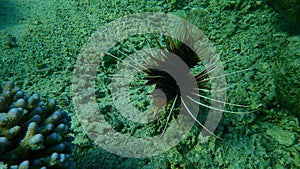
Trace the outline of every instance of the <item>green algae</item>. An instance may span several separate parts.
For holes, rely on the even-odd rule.
[[[31,92],[35,91],[45,98],[56,97],[62,108],[73,112],[71,85],[74,65],[81,49],[91,35],[106,23],[123,16],[137,12],[155,11],[168,12],[186,18],[202,29],[214,44],[221,56],[223,62],[237,56],[239,56],[224,65],[227,72],[232,72],[252,67],[252,70],[239,74],[228,76],[227,80],[229,84],[237,84],[228,89],[227,102],[249,105],[251,110],[257,110],[254,114],[244,116],[225,114],[216,133],[220,135],[223,140],[211,138],[205,143],[198,143],[197,129],[193,130],[190,136],[180,144],[169,151],[156,157],[141,159],[135,159],[120,157],[106,151],[91,142],[81,127],[74,113],[73,116],[73,125],[76,148],[73,158],[77,168],[236,168],[299,168],[299,120],[292,114],[299,114],[299,108],[296,108],[299,102],[297,86],[299,70],[298,64],[299,56],[296,51],[300,48],[296,35],[291,35],[280,27],[283,22],[279,22],[274,11],[261,1],[228,1],[224,0],[202,1],[110,1],[83,0],[63,1],[59,2],[55,1],[42,2],[35,0],[23,1],[17,0],[12,4],[7,1],[1,1],[1,16],[0,45],[1,81],[9,80],[14,81],[25,90]],[[292,135],[295,139],[290,140],[288,144],[283,142],[280,136],[271,134],[277,130],[284,131],[284,135]],[[8,8],[17,11],[14,15],[9,15]]]
[[[276,10],[281,13],[282,13],[286,20],[292,23],[298,24],[299,27],[300,21],[299,22],[300,15],[300,1],[298,0],[277,0],[269,1],[271,0],[266,0],[266,2]]]
[[[297,117],[300,117],[300,81],[300,52],[299,48],[300,44],[300,36],[295,36],[287,39],[287,44],[286,46],[288,50],[284,51],[281,51],[281,55],[277,61],[276,67],[273,68],[277,70],[275,76],[276,74],[276,96],[281,106],[282,106],[294,113]],[[289,87],[289,86],[293,86],[294,87]]]

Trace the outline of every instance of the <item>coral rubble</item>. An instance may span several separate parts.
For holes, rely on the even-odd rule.
[[[72,163],[70,159],[71,153],[73,149],[73,146],[71,142],[74,139],[68,135],[70,131],[70,124],[71,119],[65,111],[56,110],[57,108],[55,100],[52,99],[47,102],[42,102],[38,94],[27,95],[18,88],[15,88],[13,82],[7,82],[3,88],[3,90],[0,85],[0,162],[4,163],[10,168],[72,168]]]

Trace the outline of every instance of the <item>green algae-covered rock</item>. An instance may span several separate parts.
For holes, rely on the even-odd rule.
[[[286,19],[287,20],[291,22],[300,24],[300,0],[266,0],[269,5],[271,6],[276,10],[282,13]]]
[[[287,20],[288,25],[283,24],[284,29],[288,28],[287,30],[292,33],[300,34],[300,0],[266,0],[267,4],[272,7],[275,11],[279,12],[283,17],[286,22]]]
[[[41,168],[45,167],[58,168],[72,168],[72,164],[70,160],[70,156],[73,148],[72,142],[73,138],[68,136],[70,125],[70,118],[67,113],[68,112],[58,110],[54,99],[49,100],[47,103],[41,101],[38,94],[27,95],[18,88],[15,88],[13,82],[7,82],[3,89],[0,87],[0,162],[7,165],[10,168]]]
[[[283,53],[279,58],[276,66],[274,70],[275,71],[276,79],[276,96],[278,101],[281,105],[289,110],[295,114],[296,114],[296,116],[300,117],[300,48],[298,48],[300,45],[300,36],[296,36],[288,39],[289,43],[288,48],[289,48],[288,52]]]

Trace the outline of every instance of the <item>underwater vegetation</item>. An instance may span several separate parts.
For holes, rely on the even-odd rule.
[[[0,0],[0,30],[0,53],[1,81],[11,80],[24,91],[37,92],[41,98],[55,98],[60,106],[67,111],[72,118],[72,133],[76,147],[72,155],[72,159],[76,168],[146,169],[159,168],[166,169],[177,168],[299,168],[300,163],[299,124],[299,118],[293,116],[299,112],[299,56],[299,37],[294,37],[283,29],[289,22],[284,13],[268,6],[261,0],[248,1],[238,0],[196,0],[172,1],[177,3],[167,3],[171,1],[149,0],[133,1],[120,0],[114,1],[93,0],[49,1],[18,1]],[[204,31],[217,49],[227,73],[239,71],[250,67],[255,69],[240,73],[229,75],[227,81],[230,87],[226,92],[227,102],[249,105],[251,110],[258,111],[247,115],[240,115],[225,113],[218,128],[213,132],[224,140],[210,137],[209,142],[199,143],[198,136],[202,128],[196,123],[189,136],[178,145],[167,152],[152,158],[127,158],[110,153],[95,144],[86,134],[73,112],[72,97],[72,90],[73,68],[80,51],[92,33],[113,20],[133,13],[146,11],[165,12],[186,18],[191,18],[192,23]],[[166,111],[157,121],[147,125],[137,125],[121,118],[109,104],[105,105],[100,101],[106,94],[107,86],[104,82],[112,78],[100,73],[98,78],[97,95],[108,122],[117,130],[123,133],[138,137],[144,137],[162,133],[166,124],[169,129],[174,119],[178,118],[178,109],[173,109],[168,124],[167,122],[170,111]],[[158,90],[154,90],[155,106],[165,105],[165,99]],[[136,105],[142,107],[144,93],[138,93],[130,96]],[[245,109],[229,108],[225,110],[245,111]],[[119,57],[124,56],[121,52],[112,54]],[[127,50],[123,48],[122,52],[128,55]],[[150,43],[159,48],[155,41]],[[108,65],[114,60],[111,56]],[[210,83],[206,81],[205,85],[209,87]],[[7,164],[3,159],[0,164]],[[139,44],[134,43],[137,50]],[[167,45],[163,41],[163,48]],[[202,69],[194,74],[199,74]],[[241,55],[232,59],[235,55]],[[198,119],[201,123],[204,119]],[[21,164],[24,160],[15,165]]]
[[[57,109],[56,101],[53,98],[46,102],[41,101],[39,95],[35,93],[31,95],[26,94],[18,88],[16,88],[12,82],[8,81],[3,88],[0,86],[0,162],[12,169],[17,168],[72,168],[72,163],[70,158],[73,148],[71,141],[74,139],[68,135],[70,132],[71,119],[65,111]]]
[[[287,27],[290,32],[293,33],[299,34],[300,32],[300,0],[266,0],[266,3],[270,6],[276,11],[282,15],[284,19],[288,23]]]
[[[283,54],[277,62],[276,66],[279,71],[276,71],[275,75],[276,75],[275,81],[276,87],[276,97],[279,103],[293,113],[299,118],[300,116],[300,70],[300,37],[294,37],[288,39],[289,45],[288,43],[288,48],[289,50],[287,52],[289,57],[286,57],[286,54]],[[293,87],[287,87],[289,86],[295,86]]]
[[[272,7],[279,12],[281,12],[284,16],[287,21],[292,22],[300,24],[300,1],[298,0],[266,0],[267,3]]]

